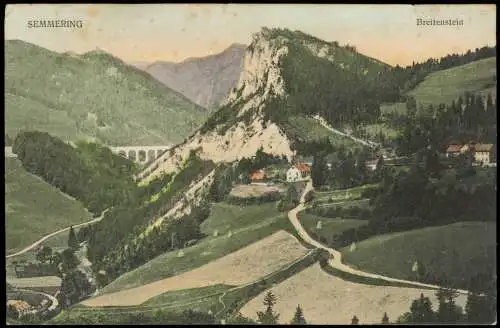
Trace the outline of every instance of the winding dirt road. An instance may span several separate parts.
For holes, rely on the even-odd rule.
[[[20,251],[13,254],[7,255],[6,258],[11,258],[17,256],[18,256],[29,251],[33,249],[48,239],[53,237],[59,234],[69,230],[71,226],[64,228],[44,236],[40,239],[29,246]],[[101,220],[106,212],[109,210],[107,208],[106,210],[102,212],[101,216],[92,220],[85,222],[79,224],[73,225],[72,224],[73,228],[76,228],[92,224]]]
[[[393,278],[381,275],[361,271],[350,267],[342,262],[342,253],[334,249],[326,247],[326,246],[315,240],[310,236],[301,224],[298,218],[297,214],[306,208],[304,197],[308,191],[313,190],[312,181],[309,180],[301,196],[300,205],[289,211],[288,216],[290,221],[302,239],[309,244],[318,248],[328,251],[331,257],[328,263],[330,266],[341,271],[359,276],[384,280],[388,282],[392,282],[403,283],[415,286],[416,287],[425,287],[439,290],[440,286],[405,280]],[[458,293],[467,295],[468,291],[457,289]]]
[[[325,128],[334,133],[351,139],[356,142],[362,144],[371,148],[376,148],[374,147],[380,146],[380,144],[370,141],[360,139],[352,135],[343,132],[336,129],[331,126],[322,118],[318,115],[313,117],[317,122]]]

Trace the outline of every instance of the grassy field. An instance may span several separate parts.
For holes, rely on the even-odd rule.
[[[241,310],[242,314],[256,320],[256,312],[264,310],[263,300],[267,291],[271,290],[278,300],[274,308],[280,315],[279,324],[288,324],[293,317],[296,308],[298,304],[302,307],[305,319],[310,324],[338,324],[345,325],[350,324],[350,320],[354,314],[359,318],[361,324],[379,324],[385,311],[392,322],[405,311],[409,311],[412,300],[417,299],[421,293],[431,298],[433,305],[437,304],[434,290],[371,285],[347,281],[323,271],[318,262],[280,283],[265,290],[256,297],[250,300]],[[457,305],[464,306],[466,297],[460,296],[457,300]]]
[[[183,250],[184,256],[178,257],[178,251],[168,252],[157,257],[138,268],[123,275],[101,290],[101,294],[110,293],[143,285],[189,271],[236,251],[252,243],[264,238],[281,229],[293,231],[286,214],[277,212],[275,203],[247,206],[235,206],[222,203],[214,204],[211,215],[202,225],[202,231],[209,235],[196,244]],[[215,229],[219,233],[214,236]]]
[[[213,235],[216,230],[219,235],[225,234],[232,230],[250,226],[256,223],[263,222],[263,218],[267,218],[284,215],[278,211],[275,202],[265,203],[256,205],[240,206],[228,204],[224,202],[212,204],[211,212],[209,218],[201,224],[201,231],[208,235]]]
[[[392,114],[399,114],[399,115],[408,113],[407,112],[407,110],[406,103],[403,102],[399,103],[385,103],[380,106],[381,115],[384,116]]]
[[[373,138],[377,137],[380,133],[382,133],[386,139],[393,140],[398,136],[398,131],[393,127],[392,127],[387,123],[379,123],[377,124],[369,124],[365,126],[365,130],[367,135],[369,138]]]
[[[455,101],[466,92],[471,92],[480,94],[485,97],[490,93],[496,99],[496,57],[472,62],[468,64],[436,72],[430,74],[419,84],[407,94],[414,96],[417,102],[417,106],[423,105],[425,107],[432,103],[435,107],[441,103],[450,104],[454,99]],[[406,103],[390,103],[382,104],[380,108],[382,116],[390,113],[399,114],[404,114],[407,112]],[[395,129],[385,126],[382,130],[386,137],[390,138],[394,136]],[[376,127],[367,128],[368,133],[379,128],[378,124]]]
[[[336,201],[337,200],[349,200],[347,199],[354,200],[360,198],[363,191],[368,189],[377,187],[379,184],[366,184],[364,185],[347,189],[337,189],[330,191],[315,191],[314,194],[315,200],[320,201],[327,201],[331,198]]]
[[[36,241],[45,235],[71,225],[91,220],[91,216],[81,204],[65,195],[38,177],[25,171],[20,162],[14,158],[5,158],[5,172],[6,236],[6,246],[7,254],[18,251]],[[48,246],[57,246],[65,237],[67,241],[67,234],[63,233],[54,240],[47,240]]]
[[[140,305],[136,306],[104,307],[89,307],[79,304],[57,316],[51,322],[64,324],[70,321],[96,323],[112,323],[119,322],[123,315],[149,315],[157,311],[168,313],[173,313],[185,310],[192,310],[202,312],[210,312],[217,318],[224,318],[235,313],[250,300],[268,288],[276,285],[312,265],[317,261],[317,251],[313,250],[303,257],[252,283],[244,286],[233,287],[222,285],[170,292],[163,294]]]
[[[236,286],[224,285],[215,285],[206,287],[189,289],[182,290],[169,292],[150,299],[142,304],[147,306],[151,305],[155,306],[182,302],[186,300],[209,296],[214,294],[218,294],[226,291]]]
[[[225,284],[239,286],[248,284],[265,276],[272,273],[304,256],[309,251],[295,237],[283,230],[281,230],[269,236],[229,254],[187,272],[133,288],[97,296],[83,302],[84,305],[101,307],[106,306],[118,306],[139,305],[154,297],[169,291],[184,289],[197,288],[218,284]],[[283,253],[283,249],[288,250]]]
[[[356,228],[369,222],[365,220],[354,219],[332,218],[327,218],[303,212],[299,214],[299,219],[302,225],[311,236],[315,236],[318,234],[322,237],[328,240],[334,236],[334,235],[339,234],[348,229]],[[317,225],[321,220],[321,228],[317,230]]]
[[[348,210],[351,208],[370,209],[370,199],[366,198],[365,199],[349,200],[335,200],[332,202],[317,202],[313,203],[313,206],[307,209],[306,212],[307,213],[327,218],[335,218],[339,216],[338,210]],[[345,216],[348,214],[344,214],[342,217],[352,219],[357,219],[357,216]]]
[[[454,287],[466,288],[470,278],[488,267],[495,268],[496,256],[496,222],[461,222],[450,225],[420,229],[405,232],[382,235],[370,238],[357,244],[356,248],[352,253],[348,247],[342,249],[344,261],[357,268],[370,272],[374,272],[397,278],[415,280],[417,275],[411,270],[415,260],[428,271],[440,276],[444,274]]]
[[[341,136],[332,132],[321,125],[315,120],[311,118],[295,116],[287,117],[287,123],[284,124],[288,135],[289,133],[295,139],[299,139],[308,142],[328,138],[334,146],[344,145],[345,148],[353,150],[355,148],[360,149],[363,147],[358,143],[349,138]]]
[[[465,92],[480,92],[486,89],[494,90],[496,83],[496,57],[481,60],[449,69],[436,72],[429,75],[413,90],[408,93],[416,98],[418,106],[422,105],[426,106],[430,104],[436,105],[440,103],[449,104]],[[492,96],[496,96],[496,92]]]

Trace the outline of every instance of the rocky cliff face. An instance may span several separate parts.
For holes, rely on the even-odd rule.
[[[286,108],[294,105],[289,100],[291,94],[289,82],[297,79],[306,84],[317,78],[313,73],[309,74],[308,68],[303,66],[302,62],[304,58],[310,61],[304,65],[314,65],[315,61],[321,61],[323,65],[336,66],[335,75],[365,75],[368,71],[375,72],[382,65],[372,59],[345,48],[313,37],[297,31],[264,28],[253,36],[253,40],[245,52],[244,65],[237,84],[217,111],[213,113],[201,129],[158,159],[140,174],[139,178],[146,182],[164,172],[177,171],[191,151],[197,151],[201,158],[218,162],[229,162],[254,155],[261,146],[266,153],[292,158],[295,154],[291,147],[292,141],[286,132],[285,126],[270,118],[270,112],[275,116],[287,116]],[[295,67],[301,67],[300,77],[296,77]],[[327,82],[335,80],[337,76],[326,76]],[[294,115],[300,115],[300,108],[295,108]],[[309,109],[303,116],[311,114]],[[315,97],[313,89],[312,95],[306,95]]]
[[[147,65],[143,63],[138,63],[134,64],[136,67],[145,71],[170,88],[185,95],[190,100],[208,109],[216,109],[221,102],[226,98],[230,90],[236,85],[242,69],[246,46],[239,44],[233,44],[221,53],[214,55],[201,58],[194,58],[188,59],[180,63],[162,62],[157,62]]]
[[[222,135],[216,128],[219,124],[215,125],[213,129],[203,132],[199,130],[183,143],[175,147],[158,159],[140,175],[145,181],[149,181],[163,172],[170,172],[178,170],[184,160],[188,157],[191,150],[197,150],[202,159],[209,159],[215,162],[228,162],[251,156],[262,146],[265,152],[278,155],[293,156],[293,152],[290,148],[290,143],[285,134],[276,124],[264,122],[261,110],[271,96],[285,97],[284,85],[280,73],[279,62],[281,57],[287,54],[287,49],[283,42],[270,39],[268,34],[264,30],[254,35],[252,44],[247,48],[244,59],[244,66],[237,84],[231,91],[223,106],[235,122]]]

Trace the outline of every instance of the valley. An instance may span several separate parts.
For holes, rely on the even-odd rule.
[[[93,325],[98,324],[381,324],[487,324],[496,319],[496,46],[486,46],[458,54],[453,52],[404,66],[392,65],[363,53],[351,44],[327,41],[298,30],[263,27],[253,33],[247,45],[235,42],[221,52],[175,62],[167,60],[123,60],[101,49],[80,53],[58,52],[21,40],[6,40],[5,132],[7,324]]]

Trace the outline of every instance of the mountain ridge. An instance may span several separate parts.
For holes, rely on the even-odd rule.
[[[5,44],[6,64],[5,86],[6,106],[6,132],[11,136],[24,129],[46,131],[66,140],[93,139],[110,145],[152,144],[177,143],[202,123],[206,115],[206,111],[190,101],[183,95],[165,86],[140,69],[129,65],[119,58],[101,50],[95,50],[80,54],[70,52],[60,53],[20,40],[7,40]]]
[[[304,33],[287,30],[263,28],[260,32],[254,34],[252,43],[247,47],[244,60],[244,68],[240,75],[237,85],[232,89],[220,108],[212,114],[202,127],[196,131],[184,142],[174,147],[159,159],[145,172],[139,176],[147,181],[162,172],[175,172],[192,150],[198,150],[201,158],[213,160],[215,162],[227,162],[251,156],[262,146],[265,152],[275,155],[286,156],[290,161],[297,153],[292,149],[294,140],[288,135],[286,129],[277,117],[294,113],[290,111],[293,104],[289,102],[298,88],[291,83],[296,77],[295,73],[299,73],[295,67],[285,67],[286,60],[297,65],[304,59],[320,61],[322,66],[318,66],[319,73],[326,67],[334,67],[339,76],[346,73],[347,79],[356,77],[362,80],[364,76],[375,75],[389,67],[358,53],[352,49],[348,49],[311,37]],[[314,91],[315,85],[308,83],[311,79],[318,83],[323,81],[313,74],[298,77]],[[314,109],[309,112],[295,107],[296,112],[304,118],[313,114]],[[325,81],[330,82],[339,77],[325,75]],[[309,70],[309,66],[303,70]]]
[[[231,89],[236,83],[242,68],[242,63],[246,46],[242,44],[234,43],[221,52],[204,57],[198,57],[188,58],[178,63],[163,61],[156,61],[147,65],[135,65],[140,69],[146,72],[165,85],[174,90],[186,96],[187,98],[201,106],[210,110],[214,110],[225,98]]]

